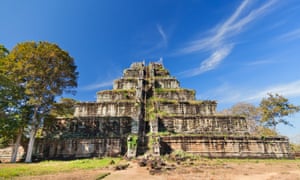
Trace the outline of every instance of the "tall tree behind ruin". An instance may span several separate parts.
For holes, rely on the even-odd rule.
[[[258,108],[252,104],[243,102],[239,102],[231,107],[231,108],[223,110],[221,113],[228,114],[237,115],[245,117],[248,125],[249,131],[251,133],[257,133],[257,127],[259,124],[260,117],[261,115],[259,109],[260,108]]]
[[[26,42],[17,44],[9,54],[7,63],[5,64],[5,68],[7,76],[10,80],[16,83],[21,87],[25,89],[25,94],[28,99],[25,104],[32,106],[32,117],[27,125],[30,130],[29,133],[29,142],[25,162],[32,162],[31,158],[37,129],[41,126],[42,120],[48,112],[54,101],[55,96],[60,95],[64,92],[70,93],[74,93],[73,88],[77,86],[77,82],[78,72],[76,72],[76,67],[73,58],[65,51],[61,49],[58,45],[46,42]]]
[[[289,121],[284,118],[299,111],[300,111],[300,106],[296,106],[290,103],[287,98],[277,94],[268,94],[268,98],[263,98],[261,102],[260,103],[260,108],[262,115],[261,121],[264,125],[264,126],[272,128],[275,132],[278,124],[292,125]]]

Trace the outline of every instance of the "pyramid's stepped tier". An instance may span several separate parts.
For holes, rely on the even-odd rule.
[[[125,138],[129,135],[131,131],[131,127],[132,119],[131,117],[92,117],[94,118],[88,117],[81,117],[79,118],[71,119],[65,120],[67,119],[58,119],[57,121],[53,122],[52,126],[48,127],[48,129],[45,135],[51,139],[69,139],[84,138],[115,137],[113,138],[120,137],[125,137]]]
[[[54,141],[50,139],[40,140],[42,139],[37,139],[35,145],[36,143],[35,154],[43,154],[43,157],[54,159],[67,159],[88,158],[93,157],[114,156],[118,156],[126,152],[125,144],[126,146],[126,138],[110,138],[106,137],[106,138],[82,139],[79,138],[75,139],[60,139]]]
[[[169,115],[173,116],[174,115],[196,115],[194,116],[201,115],[214,115],[216,111],[216,102],[214,101],[176,101],[172,99],[171,100],[165,99],[158,99],[154,101],[154,105],[158,112]]]
[[[155,88],[171,89],[180,88],[180,85],[177,79],[171,77],[167,77],[165,78],[156,78],[155,81]]]
[[[204,156],[208,157],[233,158],[292,158],[289,147],[289,142],[287,138],[283,137],[272,137],[264,138],[252,136],[203,136],[186,136],[171,136],[161,137],[162,153],[169,153],[165,151],[179,150],[187,152],[194,153]]]
[[[114,81],[113,89],[118,89],[131,90],[135,90],[138,84],[138,80],[137,78],[133,79],[135,78],[122,78]]]
[[[113,89],[121,89],[132,90],[136,89],[136,88],[138,84],[138,78],[122,78],[114,81]],[[155,88],[171,88],[175,89],[176,88],[180,88],[180,86],[178,80],[174,78],[170,77],[165,77],[167,78],[159,78],[154,80],[155,83],[154,84]]]
[[[126,69],[125,71],[124,69],[123,76],[125,78],[139,78],[140,74],[140,69]]]
[[[155,90],[155,94],[156,98],[161,99],[168,99],[180,101],[191,101],[195,100],[195,91],[193,90],[185,89],[179,88],[181,89],[170,89],[156,88]]]
[[[97,102],[115,102],[125,100],[135,100],[136,96],[136,91],[134,90],[127,90],[120,89],[116,90],[109,90],[101,91],[97,93]]]
[[[124,70],[123,73],[123,77],[133,78],[137,78],[140,77],[141,73],[144,69],[145,65],[144,67],[144,63],[138,62],[134,63],[132,63],[130,67],[130,68]]]
[[[129,101],[108,102],[97,102],[99,103],[92,102],[78,103],[74,114],[75,117],[103,117],[107,116],[118,117],[125,117],[123,116],[131,117],[135,117],[136,115],[137,108],[136,103],[135,101],[131,101],[127,100]]]
[[[164,116],[159,119],[159,131],[167,131],[171,133],[188,134],[200,134],[229,135],[248,135],[248,129],[247,124],[244,118],[237,116],[229,116],[215,115],[213,116]]]
[[[181,89],[168,89],[156,88],[155,90],[155,94],[157,99],[166,99],[180,101],[194,101],[195,99],[195,91],[193,90],[185,89],[179,88]],[[101,91],[97,93],[97,102],[115,102],[125,100],[135,100],[136,96],[136,91],[132,89],[117,89],[115,90],[109,90]]]

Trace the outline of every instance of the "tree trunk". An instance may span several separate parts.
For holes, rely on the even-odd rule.
[[[19,133],[18,133],[16,141],[13,147],[12,146],[12,150],[11,163],[15,163],[17,158],[19,146],[21,141],[23,130],[23,129],[22,127],[19,131]]]
[[[32,153],[34,145],[35,137],[37,130],[37,123],[38,125],[37,114],[38,109],[37,106],[34,110],[32,125],[29,136],[29,140],[26,156],[25,162],[28,163],[32,162]]]

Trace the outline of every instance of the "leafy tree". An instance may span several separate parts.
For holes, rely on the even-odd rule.
[[[274,95],[269,93],[267,98],[263,98],[261,102],[260,103],[260,107],[262,115],[261,122],[267,127],[273,128],[274,131],[276,131],[276,126],[281,123],[283,124],[292,126],[292,125],[288,120],[284,119],[285,117],[300,111],[300,106],[296,106],[290,103],[289,103],[288,99],[282,96],[277,94]]]
[[[8,116],[5,111],[5,101],[4,99],[7,93],[7,80],[3,74],[3,68],[2,63],[9,52],[8,51],[3,45],[0,45],[0,146],[6,146],[8,143],[10,139],[10,138],[6,136],[11,133],[6,133],[5,129],[7,128],[4,123]]]
[[[75,109],[75,106],[77,101],[71,98],[61,98],[59,102],[58,103],[54,103],[52,108],[50,112],[50,114],[51,114],[55,117],[73,118],[74,113]]]
[[[22,137],[24,124],[29,119],[30,115],[30,107],[25,104],[25,99],[24,89],[13,82],[7,78],[6,73],[5,66],[4,66],[7,60],[8,50],[4,46],[0,45],[0,138],[5,141],[2,141],[4,146],[11,142],[15,139],[12,154],[11,162],[15,162],[16,160],[18,150],[20,142]]]
[[[74,93],[73,88],[77,86],[77,81],[78,71],[77,73],[73,58],[65,51],[61,49],[58,45],[46,42],[25,42],[16,45],[7,57],[8,60],[4,62],[5,73],[10,80],[18,85],[19,87],[24,88],[24,92],[26,96],[26,104],[32,106],[32,117],[28,124],[29,132],[29,142],[25,162],[31,162],[31,157],[37,130],[42,124],[44,117],[46,116],[54,101],[55,96],[60,95],[64,92],[70,93]]]
[[[247,122],[250,133],[256,133],[259,122],[261,115],[259,108],[258,108],[252,104],[247,103],[243,102],[241,102],[232,106],[231,108],[223,110],[221,113],[235,115],[237,115],[245,117]]]

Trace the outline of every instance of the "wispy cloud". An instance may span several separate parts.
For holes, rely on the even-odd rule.
[[[299,39],[300,37],[300,28],[293,30],[283,34],[280,36],[279,35],[279,40],[289,41],[292,40]]]
[[[266,59],[265,60],[261,60],[253,61],[247,64],[249,66],[253,66],[262,65],[269,64],[278,63],[278,59],[277,61],[273,59],[274,60]]]
[[[288,83],[275,85],[263,88],[258,89],[248,88],[244,88],[234,87],[227,84],[224,84],[214,90],[210,91],[206,96],[212,97],[217,99],[222,103],[227,103],[248,102],[252,102],[250,103],[258,102],[263,98],[267,96],[268,93],[276,93],[284,96],[290,98],[300,97],[300,80],[295,80],[297,81],[290,82]]]
[[[162,27],[160,24],[157,24],[157,29],[162,39],[162,42],[166,47],[168,43],[167,36]]]
[[[182,72],[181,74],[186,77],[193,76],[195,76],[202,73],[213,69],[221,63],[221,61],[229,55],[231,51],[233,46],[232,45],[228,45],[222,48],[218,48],[215,52],[212,53],[210,57],[206,59],[201,63],[200,67],[186,71]]]
[[[179,53],[186,54],[204,51],[211,51],[210,57],[202,62],[199,68],[195,68],[199,71],[192,70],[194,71],[194,76],[203,73],[203,69],[206,69],[206,71],[211,70],[217,67],[223,59],[225,59],[231,52],[234,46],[233,37],[237,36],[246,25],[258,18],[268,11],[271,6],[276,1],[269,1],[257,8],[247,11],[250,1],[248,0],[244,0],[229,18],[223,23],[218,25],[210,31],[209,36],[189,42],[186,47],[182,48]],[[217,64],[213,62],[217,60],[213,58],[217,52],[227,52],[222,54],[224,56],[219,56]],[[207,64],[211,64],[210,68],[207,68]],[[226,51],[223,51],[225,47]]]
[[[266,94],[271,93],[277,93],[285,96],[288,97],[292,98],[293,97],[299,97],[300,95],[300,80],[292,82],[290,82],[290,83],[273,86],[260,91],[252,96],[246,97],[245,96],[245,101],[254,101],[259,100],[266,96]]]
[[[110,81],[102,82],[88,85],[81,88],[83,90],[89,91],[90,90],[94,90],[106,87],[112,86],[113,84],[113,80]]]
[[[143,55],[141,56],[143,57],[148,56],[150,53],[152,57],[157,51],[166,49],[168,46],[168,36],[166,32],[160,24],[156,24],[156,28],[153,27],[153,26],[149,29],[151,29],[151,33],[147,33],[147,35],[143,37],[148,37],[145,39],[143,38],[142,42],[147,42],[150,44],[147,44],[146,49],[144,46],[142,50],[139,50],[139,54]],[[152,39],[147,39],[150,37]]]

